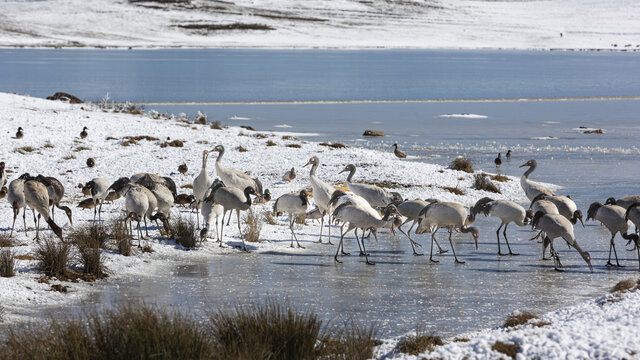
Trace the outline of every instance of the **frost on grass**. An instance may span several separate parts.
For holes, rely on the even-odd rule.
[[[451,162],[449,168],[454,170],[467,172],[468,173],[473,173],[474,171],[473,169],[471,160],[462,157],[458,157]]]
[[[505,320],[504,327],[507,328],[518,326],[527,323],[529,320],[534,319],[538,319],[539,317],[538,316],[534,314],[529,312],[524,311],[522,312],[518,312],[511,315]]]
[[[474,175],[474,183],[473,188],[477,190],[481,190],[500,194],[501,192],[497,187],[488,177],[488,175],[483,173],[484,174],[478,174]]]
[[[442,340],[439,336],[431,334],[429,335],[423,334],[420,330],[416,330],[416,334],[409,335],[400,340],[396,346],[396,349],[402,353],[413,355],[418,355],[425,352],[426,350],[433,351],[436,346],[440,346],[444,344]]]
[[[14,254],[11,249],[2,249],[0,252],[0,277],[12,277],[15,275],[15,271],[14,267],[15,265]]]
[[[262,229],[262,223],[260,215],[258,212],[251,208],[246,212],[246,214],[243,218],[245,225],[244,229],[243,234],[245,241],[250,242],[260,242],[260,233]]]

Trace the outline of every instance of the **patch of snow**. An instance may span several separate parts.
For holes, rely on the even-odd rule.
[[[293,126],[286,124],[281,124],[277,125],[274,125],[275,128],[292,128]]]
[[[468,113],[455,113],[453,114],[447,114],[439,115],[439,117],[444,118],[461,118],[480,119],[484,119],[489,117],[485,115],[474,114]]]

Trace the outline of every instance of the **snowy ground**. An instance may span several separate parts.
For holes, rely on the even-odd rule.
[[[612,1],[584,0],[483,1],[457,0],[364,1],[360,0],[264,1],[245,0],[227,1],[189,0],[164,3],[159,1],[66,0],[20,1],[1,0],[0,5],[0,46],[63,47],[250,47],[277,48],[349,48],[536,49],[598,49],[631,51],[640,49],[640,3],[633,0],[616,0]],[[216,26],[232,24],[241,29],[215,29]]]
[[[526,200],[516,178],[499,184],[501,195],[471,189],[474,175],[442,168],[438,165],[398,160],[392,153],[356,148],[333,150],[315,143],[304,141],[304,134],[265,131],[254,132],[236,127],[220,130],[211,129],[209,125],[197,125],[163,117],[155,119],[148,115],[133,115],[101,111],[92,105],[72,105],[60,102],[2,93],[0,97],[0,118],[4,119],[2,131],[6,140],[0,146],[0,158],[5,162],[10,181],[25,172],[56,177],[63,183],[67,191],[62,202],[73,209],[75,227],[93,220],[93,210],[77,209],[76,204],[84,198],[78,186],[96,177],[104,177],[111,180],[141,172],[150,172],[173,177],[181,193],[191,193],[190,189],[180,187],[191,183],[200,171],[202,163],[202,152],[222,143],[226,149],[222,164],[246,171],[260,178],[265,187],[270,189],[274,199],[287,192],[296,191],[309,186],[308,170],[302,167],[312,155],[317,155],[322,163],[318,170],[318,176],[337,185],[346,179],[346,174],[337,174],[350,162],[358,166],[354,181],[394,181],[406,187],[396,189],[406,198],[436,198],[470,205],[485,195],[519,201]],[[36,260],[17,260],[17,277],[0,279],[0,299],[8,320],[45,305],[58,305],[80,299],[102,283],[126,276],[139,276],[153,271],[158,262],[211,257],[237,250],[232,248],[220,249],[211,241],[196,251],[185,251],[155,230],[151,232],[154,254],[140,253],[127,258],[111,251],[104,251],[108,268],[115,270],[108,279],[91,284],[81,283],[68,283],[70,294],[53,293],[49,284],[37,282],[41,276],[36,269]],[[262,234],[268,241],[248,246],[253,251],[306,251],[302,249],[289,250],[290,233],[283,216],[279,225],[263,225]],[[33,252],[33,223],[29,214],[27,218],[28,234],[24,233],[21,216],[16,223],[17,256]],[[0,201],[0,229],[10,231],[13,212],[5,199]],[[115,219],[123,216],[124,200],[103,206],[103,219]],[[159,141],[141,141],[136,145],[122,146],[124,136],[155,136]],[[240,245],[237,228],[234,222],[224,230],[229,245]],[[281,176],[293,166],[298,172],[297,178],[289,183],[281,182]],[[66,232],[72,227],[59,209],[54,219]],[[159,146],[167,139],[185,141],[182,148]],[[195,217],[188,210],[173,208],[174,216]],[[215,153],[209,157],[208,171],[215,177]],[[442,187],[463,188],[467,195],[457,196]],[[300,241],[311,249],[315,238],[301,236]],[[182,176],[176,169],[182,162],[188,165],[188,173]],[[84,125],[88,127],[89,136],[84,140],[78,137]],[[24,128],[24,139],[17,139],[14,135],[18,127]],[[96,162],[95,168],[88,168],[85,161],[92,156]],[[272,203],[257,206],[259,212],[271,210]],[[283,140],[282,135],[294,135],[296,140]],[[235,150],[240,144],[249,151],[243,153]],[[319,225],[308,223],[316,228],[309,233],[319,233]],[[300,148],[285,147],[290,143],[301,144]],[[267,138],[256,138],[256,133],[265,134]],[[266,147],[267,140],[279,145]],[[32,151],[26,152],[24,147],[32,147]]]
[[[61,180],[67,190],[64,202],[74,207],[74,226],[90,223],[93,214],[91,210],[82,210],[74,206],[83,197],[77,185],[98,176],[112,179],[145,171],[171,176],[179,186],[189,184],[200,170],[202,151],[221,143],[227,148],[223,163],[258,175],[276,197],[308,186],[308,172],[301,168],[310,156],[317,155],[323,163],[317,175],[336,185],[346,177],[336,174],[349,162],[360,166],[355,176],[356,180],[399,181],[410,187],[395,189],[408,198],[436,198],[455,201],[468,205],[489,194],[471,189],[471,175],[420,162],[407,162],[398,159],[391,153],[355,148],[332,150],[313,142],[304,141],[304,134],[291,134],[299,140],[282,140],[283,132],[260,131],[253,132],[235,127],[221,130],[167,118],[104,112],[91,105],[75,105],[3,93],[0,97],[0,116],[3,120],[4,140],[0,146],[0,158],[6,162],[10,180],[25,172],[54,176]],[[519,358],[631,358],[640,351],[639,332],[635,319],[640,315],[640,294],[636,292],[616,297],[612,295],[543,315],[539,321],[551,323],[541,327],[527,325],[509,330],[498,328],[458,335],[457,338],[468,338],[469,342],[455,342],[451,339],[443,346],[414,358],[500,358],[501,354],[490,349],[496,340],[520,345]],[[65,306],[84,299],[93,291],[124,278],[138,277],[160,272],[173,262],[191,259],[204,259],[240,251],[232,246],[221,250],[212,240],[193,251],[186,251],[154,230],[150,231],[153,253],[136,253],[127,258],[114,251],[103,251],[112,276],[93,283],[61,283],[69,288],[68,294],[50,291],[51,285],[62,282],[41,283],[35,260],[17,260],[17,276],[10,278],[0,278],[0,305],[5,308],[4,323],[32,319],[34,311]],[[315,236],[303,236],[299,239],[308,249],[290,249],[288,228],[282,217],[278,225],[263,224],[262,237],[270,240],[248,245],[253,252],[278,251],[304,252],[314,247]],[[28,220],[29,234],[25,234],[20,219],[15,229],[18,245],[13,248],[17,255],[33,252],[33,223]],[[498,184],[504,195],[496,197],[523,202],[525,198],[516,178]],[[387,339],[376,351],[378,358],[408,358],[393,350],[399,338]],[[8,231],[11,224],[11,209],[3,199],[0,207],[1,231]],[[105,206],[103,218],[114,219],[122,216],[123,200]],[[123,137],[145,135],[157,137],[158,141],[140,141],[138,145],[122,146]],[[281,174],[295,166],[299,176],[291,183],[280,182]],[[229,245],[241,244],[233,222],[224,241]],[[166,138],[184,140],[183,148],[159,147]],[[462,187],[467,195],[458,196],[444,190],[441,186]],[[55,219],[67,232],[72,228],[59,210]],[[25,128],[25,137],[17,140],[13,135],[19,126]],[[89,127],[89,137],[83,140],[78,136],[83,126]],[[175,208],[172,216],[192,216],[188,211]],[[190,168],[183,177],[176,170],[184,162]],[[96,167],[88,169],[85,163],[88,157],[96,158]],[[215,176],[213,155],[209,162],[209,172]],[[20,153],[17,149],[32,146],[35,151]],[[310,223],[312,234],[318,233],[318,225]],[[284,147],[289,143],[301,144],[301,148]],[[262,211],[271,208],[271,203],[257,207]],[[238,145],[246,147],[247,153],[235,150]],[[276,142],[278,146],[266,147],[268,140]],[[267,138],[257,138],[256,133],[266,134]],[[181,187],[180,192],[191,192]],[[89,149],[78,151],[81,146]]]

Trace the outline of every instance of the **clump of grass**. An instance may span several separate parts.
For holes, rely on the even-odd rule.
[[[284,140],[288,140],[297,141],[300,139],[298,137],[287,135],[285,135],[281,137],[283,141]]]
[[[51,285],[50,291],[54,291],[63,293],[67,293],[68,291],[68,286],[64,286],[61,284],[55,284]]]
[[[180,186],[181,188],[192,189],[193,187],[193,185],[191,184],[185,184]]]
[[[126,256],[130,256],[132,251],[132,247],[126,226],[123,221],[114,220],[110,226],[111,230],[111,237],[115,240],[118,251],[121,255]]]
[[[294,144],[287,144],[286,147],[293,148],[301,148],[301,146],[302,145],[298,144],[292,143]]]
[[[530,320],[532,319],[536,319],[540,318],[536,315],[530,312],[522,311],[524,312],[518,312],[514,314],[509,316],[505,321],[503,327],[508,328],[518,326],[526,323]]]
[[[77,247],[80,261],[83,266],[83,272],[99,279],[107,276],[107,271],[104,265],[104,260],[102,255],[100,249],[105,247],[109,236],[107,227],[102,224],[94,224],[80,227],[73,230],[68,236],[72,243]]]
[[[350,323],[345,323],[341,329],[334,330],[335,334],[331,337],[320,339],[322,344],[321,349],[321,358],[338,359],[346,359],[365,360],[373,357],[373,348],[381,344],[376,338],[376,331],[374,327],[370,327],[366,329],[359,326],[352,322]]]
[[[270,225],[277,225],[278,223],[273,213],[274,212],[272,212],[268,210],[264,210],[262,214],[265,222]]]
[[[276,146],[277,144],[271,140],[268,140],[266,144],[266,146]]]
[[[457,195],[464,195],[465,193],[465,192],[457,187],[441,187],[442,189]]]
[[[16,152],[23,155],[29,153],[36,151],[36,148],[35,148],[31,146],[25,146],[18,148],[14,149],[14,152]]]
[[[637,288],[640,288],[640,279],[637,283],[635,280],[631,279],[628,279],[620,281],[609,291],[612,293],[619,292],[623,292]]]
[[[184,142],[181,140],[176,139],[174,140],[166,142],[168,141],[162,142],[160,146],[163,148],[170,147],[182,147],[184,146]]]
[[[470,340],[469,338],[459,337],[458,337],[453,340],[455,342],[469,342]]]
[[[239,152],[247,152],[248,150],[242,146],[240,144],[237,148],[236,146],[236,150]]]
[[[30,254],[22,254],[20,255],[15,255],[14,258],[18,260],[34,261],[39,259],[38,258]]]
[[[153,253],[154,251],[152,247],[148,244],[145,244],[141,249],[142,253]]]
[[[506,343],[500,341],[496,341],[492,346],[491,349],[498,352],[502,353],[512,358],[513,359],[515,359],[517,354],[520,349],[520,345],[516,344],[512,344]]]
[[[171,313],[143,304],[124,304],[114,310],[108,310],[102,313],[93,312],[81,318],[63,320],[52,318],[44,323],[28,325],[11,329],[0,349],[6,358],[19,360],[43,358],[54,359],[150,359],[154,358],[169,359],[205,359],[213,357],[212,344],[197,322],[177,312]]]
[[[299,313],[288,307],[272,301],[263,305],[239,306],[229,313],[220,311],[210,314],[212,330],[214,352],[220,359],[318,359],[321,350],[315,345],[322,328],[322,323],[313,312]]]
[[[76,159],[76,156],[72,154],[65,156],[61,159],[65,160],[69,160]]]
[[[486,174],[476,174],[474,177],[474,183],[473,187],[477,190],[483,190],[489,192],[497,193],[501,193],[501,192],[493,182],[488,178]]]
[[[256,138],[261,139],[267,138],[269,135],[261,133],[258,133],[254,135]]]
[[[531,323],[531,325],[535,327],[540,327],[549,326],[553,323],[550,322],[541,321],[535,322]]]
[[[10,249],[4,249],[0,251],[0,277],[12,277],[15,275],[14,266],[15,264],[13,251]]]
[[[246,242],[260,242],[260,234],[262,227],[262,223],[259,214],[251,208],[246,212],[246,214],[244,217],[245,227],[243,232],[243,236]]]
[[[410,335],[404,338],[397,344],[396,349],[401,352],[407,354],[415,356],[425,352],[426,350],[433,351],[436,346],[442,346],[444,343],[440,337],[432,334],[428,335],[424,334],[417,330],[415,335]]]
[[[347,146],[341,143],[331,143],[323,142],[318,144],[321,146],[324,146],[329,147],[335,149],[344,148],[348,147]]]
[[[4,307],[2,306],[0,306],[0,323],[3,323],[4,321],[4,317],[6,313],[6,311]]]
[[[66,243],[57,241],[52,238],[47,236],[42,239],[36,246],[35,251],[35,258],[39,261],[38,268],[48,276],[56,277],[62,280],[68,277],[69,272],[67,266],[70,254],[70,246]]]
[[[203,112],[198,111],[194,123],[196,124],[205,125],[207,122],[207,118],[206,114],[201,113]]]
[[[43,148],[55,148],[55,146],[49,142],[46,142],[43,146]]]
[[[185,248],[190,249],[195,248],[198,240],[198,236],[196,232],[195,225],[192,221],[188,221],[183,218],[179,216],[172,221],[170,226],[173,238],[179,244]]]
[[[442,169],[438,170],[439,173],[443,173],[446,172]]]
[[[9,236],[9,235],[4,232],[2,233],[0,233],[0,247],[13,247],[14,244],[13,241]]]
[[[492,181],[493,180],[499,182],[505,182],[509,180],[509,178],[505,176],[501,175],[495,175],[490,177]]]
[[[137,141],[145,140],[148,141],[157,141],[160,139],[155,137],[144,135],[140,135],[138,136],[125,136],[125,138],[130,140]]]
[[[450,163],[449,168],[454,170],[467,172],[468,173],[473,173],[474,171],[473,169],[471,160],[468,159],[463,157],[459,157],[455,159]]]
[[[78,152],[82,151],[91,150],[91,148],[84,146],[80,146],[76,147],[73,151],[76,152]]]
[[[117,140],[119,139],[111,136],[107,136],[106,139],[107,140]]]
[[[121,146],[123,146],[127,147],[131,145],[135,145],[139,143],[135,140],[131,139],[126,139],[121,142]]]
[[[217,121],[213,121],[210,126],[211,129],[220,130],[224,129],[220,121],[216,120]]]

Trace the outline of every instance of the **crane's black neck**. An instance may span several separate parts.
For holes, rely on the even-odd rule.
[[[352,182],[352,179],[354,175],[356,170],[355,166],[351,166],[349,170],[349,174],[346,180],[348,183]]]
[[[522,175],[526,178],[536,169],[537,165],[538,164],[534,161],[529,167],[529,169]]]
[[[244,194],[246,199],[244,203],[250,206],[252,203],[250,195],[252,194],[253,189],[250,187],[246,187],[244,191]]]

